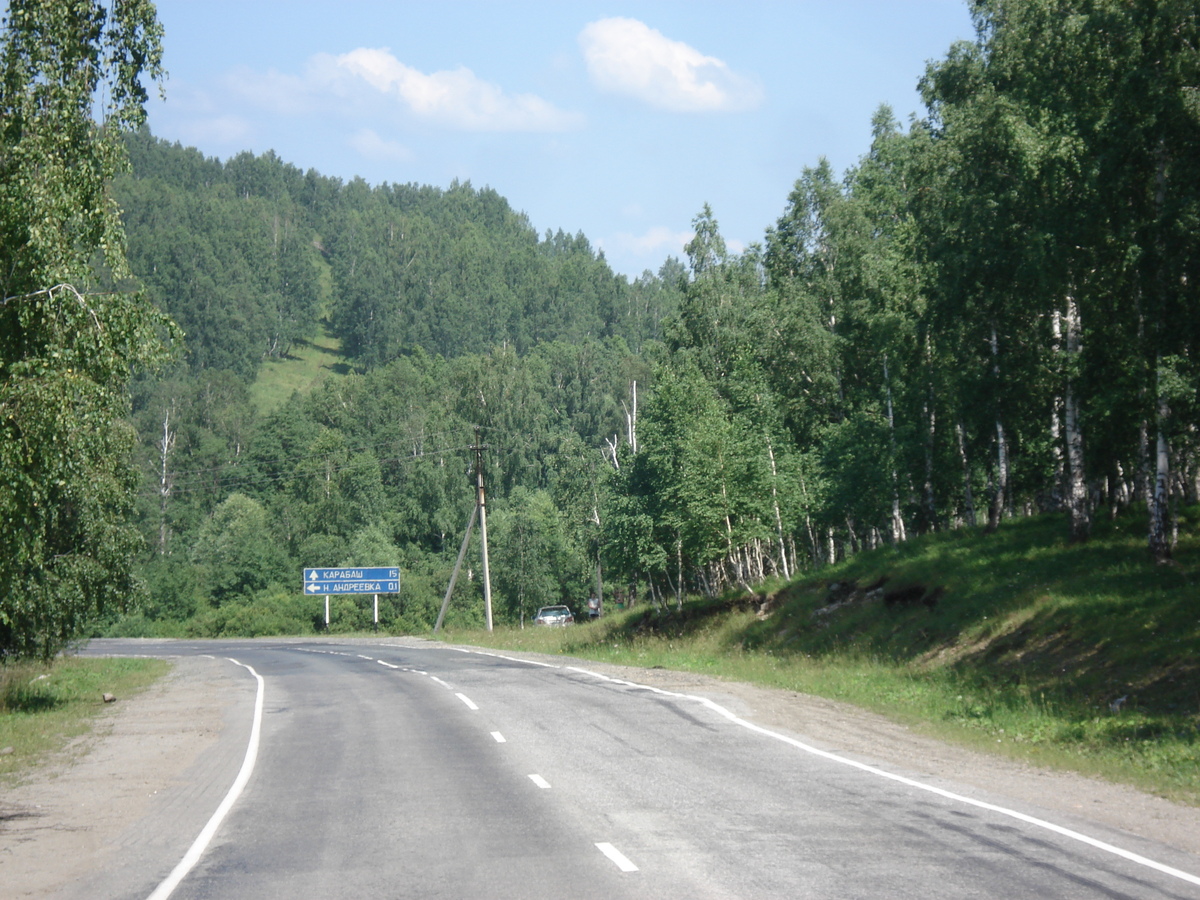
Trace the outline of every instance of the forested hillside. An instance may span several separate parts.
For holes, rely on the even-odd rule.
[[[388,622],[424,629],[444,587],[473,502],[470,447],[477,427],[486,442],[495,579],[504,617],[586,593],[595,578],[600,540],[595,532],[602,447],[614,448],[629,429],[636,389],[652,381],[649,357],[679,296],[682,268],[675,260],[633,282],[613,273],[583,235],[537,232],[494,191],[456,184],[445,190],[414,185],[373,187],[298,171],[273,155],[240,155],[223,164],[142,131],[128,137],[133,171],[115,185],[125,215],[130,261],[155,303],[181,326],[186,336],[172,370],[136,383],[133,410],[145,478],[138,511],[149,550],[142,566],[151,590],[146,616],[178,620],[209,612],[219,624],[229,604],[244,605],[264,590],[307,623],[283,597],[297,592],[300,567],[373,561],[405,567],[405,592],[384,605]],[[251,400],[255,379],[266,359],[283,360],[321,333],[340,339],[344,363],[317,385],[301,383],[287,405],[263,415]]]
[[[614,273],[582,234],[549,233],[540,238],[527,219],[494,191],[456,182],[446,189],[408,184],[371,187],[359,179],[346,184],[311,171],[304,173],[270,153],[258,158],[246,152],[224,163],[158,140],[144,129],[126,140],[134,171],[117,185],[129,238],[129,260],[153,296],[187,332],[186,357],[190,370],[228,370],[249,382],[265,358],[286,356],[296,341],[312,337],[322,318],[359,366],[377,366],[418,348],[448,358],[510,346],[523,353],[540,343],[621,337],[635,350],[658,334],[663,313],[672,307],[659,279],[650,274],[632,285]],[[677,278],[666,275],[673,292]]]
[[[803,169],[762,244],[729,253],[713,211],[703,205],[686,256],[632,282],[613,273],[583,235],[539,234],[504,198],[487,188],[348,183],[294,168],[271,154],[219,162],[137,132],[128,142],[134,172],[118,182],[133,272],[186,334],[176,367],[134,386],[143,482],[137,514],[148,546],[141,565],[150,591],[139,628],[186,618],[203,634],[310,626],[317,609],[297,591],[302,566],[401,564],[405,589],[383,607],[388,625],[423,630],[433,623],[471,508],[475,428],[485,444],[492,570],[499,619],[516,622],[546,602],[578,603],[589,591],[659,602],[812,569],[865,548],[947,528],[997,528],[1005,517],[1061,513],[1063,537],[1086,541],[1094,516],[1142,509],[1150,555],[1170,560],[1174,509],[1196,499],[1200,305],[1200,17],[1190,3],[996,2],[975,3],[978,40],[953,47],[920,81],[927,113],[903,128],[885,107],[873,119],[873,141],[857,166],[838,176],[824,160]],[[262,361],[286,356],[324,329],[340,340],[345,366],[265,415],[250,400]],[[465,623],[481,616],[472,572],[451,613]],[[347,600],[334,616],[344,626],[364,625],[366,613]]]

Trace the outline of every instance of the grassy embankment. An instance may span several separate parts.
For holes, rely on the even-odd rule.
[[[282,406],[295,392],[306,393],[330,374],[346,374],[353,370],[342,353],[340,339],[330,333],[327,319],[332,301],[333,285],[331,269],[327,262],[321,260],[315,265],[322,317],[314,335],[308,340],[298,341],[283,359],[268,358],[264,361],[250,390],[250,396],[259,413],[267,414]]]
[[[452,641],[570,655],[616,663],[683,669],[843,700],[884,714],[925,733],[959,743],[1130,784],[1185,803],[1200,805],[1200,508],[1192,508],[1182,522],[1175,565],[1156,567],[1148,560],[1141,516],[1099,522],[1089,544],[1069,546],[1064,521],[1055,515],[1008,522],[993,536],[974,530],[937,534],[861,555],[809,577],[756,594],[684,602],[682,610],[646,607],[611,613],[600,622],[563,629],[508,629],[447,635]]]
[[[121,703],[169,672],[170,664],[162,660],[142,659],[90,659],[68,657],[58,659],[49,665],[36,663],[11,663],[0,668],[0,783],[10,780],[31,767],[51,758],[73,739],[90,732],[104,709],[103,693],[113,694]]]
[[[320,334],[311,339],[297,342],[284,359],[266,359],[250,389],[251,398],[260,413],[268,413],[283,405],[295,391],[304,393],[331,374],[348,374],[351,370],[341,351],[339,339],[328,334],[327,330],[323,325]]]
[[[341,342],[323,330],[321,334],[310,341],[298,341],[284,359],[274,359],[264,360],[262,369],[250,387],[250,397],[260,413],[268,413],[281,407],[295,391],[305,392],[330,373],[347,374],[351,369],[342,355]]]

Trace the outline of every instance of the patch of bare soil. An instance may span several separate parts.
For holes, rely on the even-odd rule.
[[[119,865],[122,834],[149,811],[158,796],[179,783],[183,774],[216,739],[223,725],[223,711],[230,701],[234,667],[211,659],[188,657],[177,659],[169,676],[132,699],[118,699],[89,735],[76,741],[62,754],[26,775],[20,784],[0,790],[0,884],[4,898],[60,897],[70,883],[88,880],[92,873]]]

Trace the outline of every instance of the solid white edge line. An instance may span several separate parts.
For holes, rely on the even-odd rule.
[[[478,706],[465,695],[462,693],[456,693],[455,696],[459,698],[470,710],[478,710]]]
[[[497,653],[482,651],[464,651],[467,652],[472,652],[476,655],[486,656],[504,660],[523,663],[528,665],[556,669],[565,668],[561,665],[537,661],[517,658]]]
[[[536,786],[542,789],[551,789],[551,784],[538,774],[529,774],[528,777]]]
[[[231,662],[248,670],[257,681],[257,690],[252,728],[245,756],[237,777],[224,799],[180,862],[149,896],[147,900],[165,900],[174,890],[200,859],[228,813],[239,797],[249,780],[254,768],[260,741],[265,688],[265,681],[252,667],[229,657]]]
[[[623,872],[631,872],[638,871],[638,867],[634,864],[610,843],[600,842],[594,845]]]
[[[1167,865],[1054,823],[1004,807],[977,800],[898,775],[879,768],[825,751],[747,721],[706,697],[675,692],[612,677],[580,667],[557,665],[505,656],[483,651],[474,651],[479,655],[494,656],[507,660],[575,672],[613,683],[664,695],[699,702],[739,726],[790,745],[807,753],[964,804],[996,813],[1051,832],[1121,858],[1133,863],[1199,886],[1200,876]]]
[[[733,723],[749,730],[782,742],[815,756],[835,762],[964,804],[996,813],[1054,833],[1122,858],[1134,863],[1200,886],[1200,877],[1053,823],[1004,807],[978,800],[927,784],[814,747],[796,739],[774,732],[743,719],[709,698],[679,693],[617,679],[579,667],[563,667],[604,680],[678,698],[689,699],[704,705]]]

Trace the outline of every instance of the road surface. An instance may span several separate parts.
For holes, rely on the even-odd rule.
[[[656,898],[1200,898],[1200,857],[1098,824],[1048,819],[1045,811],[1002,798],[969,796],[944,785],[819,749],[800,735],[761,727],[707,697],[670,692],[604,676],[583,664],[553,663],[412,640],[358,641],[92,642],[91,654],[208,655],[237,670],[240,695],[218,742],[191,771],[194,779],[128,839],[120,863],[77,883],[78,896],[204,898]]]

